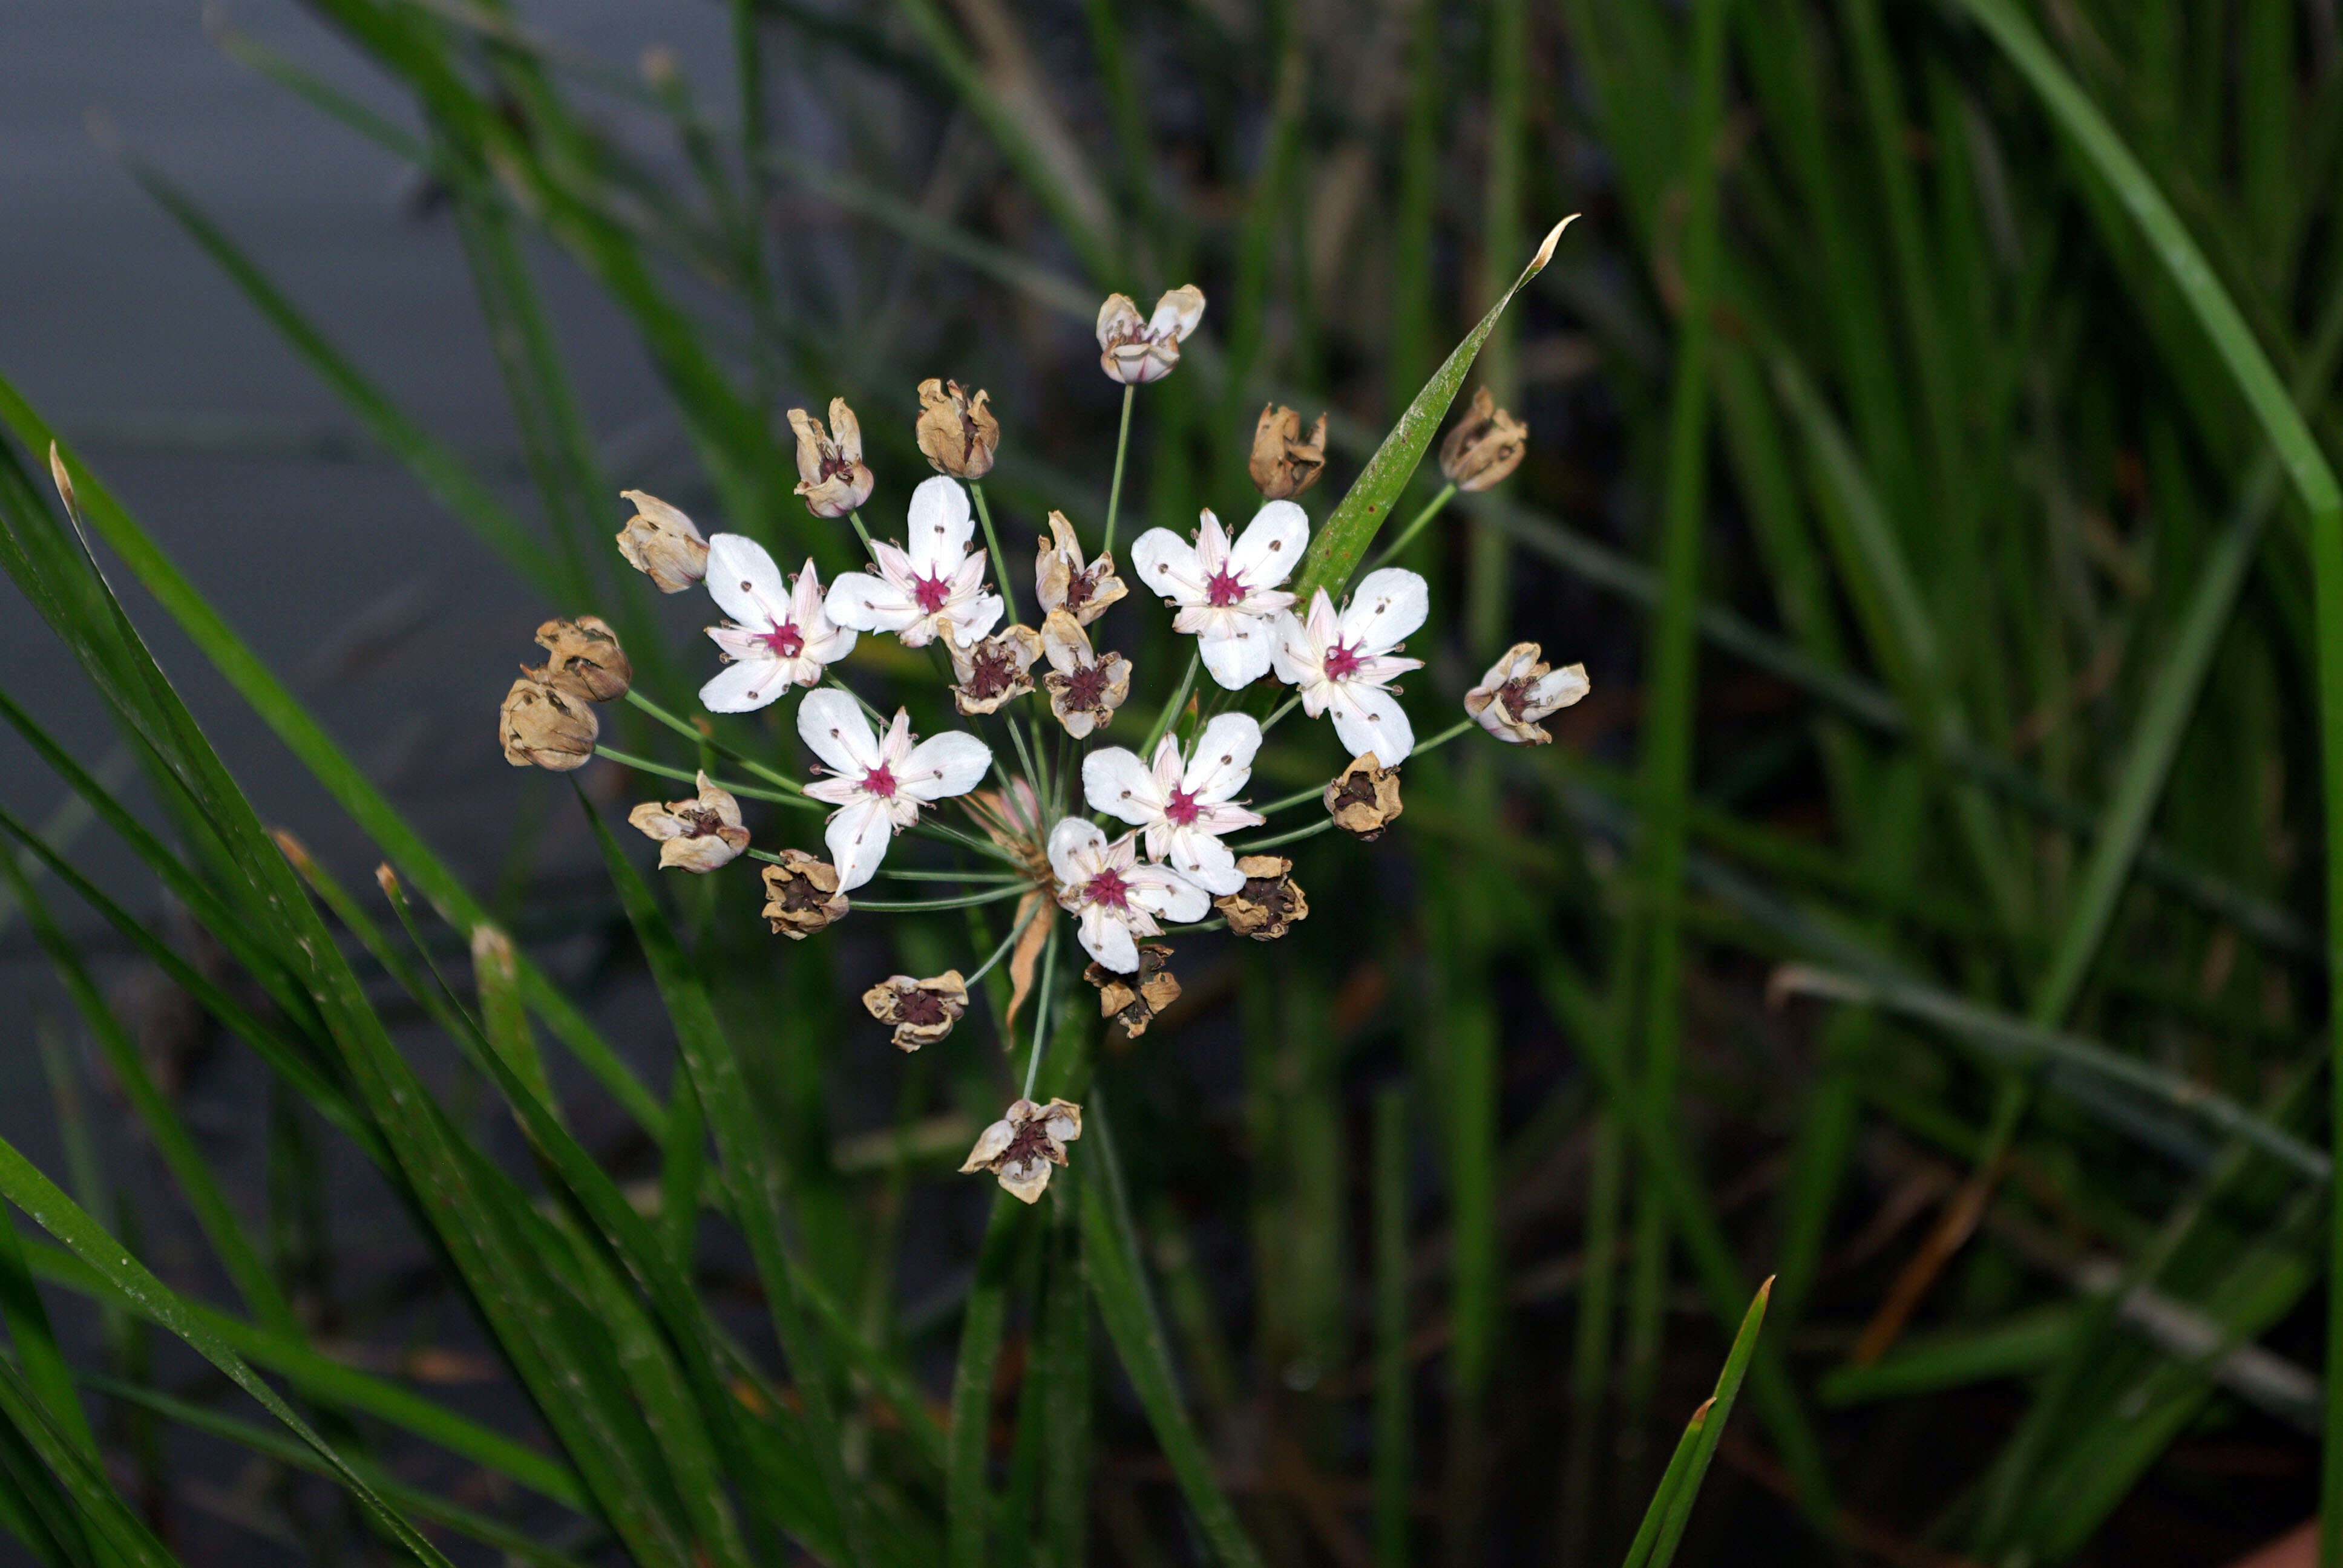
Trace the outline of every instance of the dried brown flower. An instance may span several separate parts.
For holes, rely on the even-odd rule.
[[[1052,1167],[1068,1164],[1065,1146],[1081,1136],[1081,1106],[1055,1097],[1043,1106],[1021,1098],[1009,1107],[1002,1119],[989,1126],[981,1134],[960,1171],[968,1174],[981,1170],[994,1173],[1002,1188],[1029,1205],[1037,1201],[1048,1185]]]
[[[761,911],[774,933],[799,940],[844,917],[851,908],[848,897],[839,890],[839,874],[832,865],[797,849],[784,849],[779,863],[768,863],[761,872],[767,900]]]
[[[930,378],[919,385],[921,412],[915,431],[920,450],[940,472],[967,480],[980,479],[991,468],[1001,433],[999,423],[986,407],[989,394],[981,389],[971,395],[958,383]]]
[[[736,859],[749,842],[737,799],[729,792],[713,785],[703,771],[697,776],[698,798],[689,800],[639,803],[628,813],[628,823],[660,843],[659,867],[703,873],[714,870]]]
[[[1383,769],[1373,751],[1355,758],[1326,788],[1322,799],[1337,827],[1364,841],[1373,841],[1403,811],[1398,769]]]
[[[612,629],[598,617],[586,616],[572,619],[556,619],[540,625],[534,639],[550,654],[548,668],[557,677],[568,677],[592,701],[606,702],[626,695],[631,681],[631,666]]]
[[[1498,739],[1515,744],[1547,744],[1553,739],[1539,722],[1562,708],[1577,703],[1591,689],[1583,663],[1554,668],[1544,662],[1540,644],[1526,642],[1514,645],[1487,670],[1481,684],[1468,692],[1463,701],[1467,712]]]
[[[1258,420],[1249,468],[1252,481],[1266,499],[1289,499],[1310,489],[1322,475],[1326,460],[1325,445],[1327,417],[1322,413],[1306,440],[1302,437],[1300,415],[1294,410],[1282,406],[1265,406]]]
[[[1053,712],[1072,737],[1079,739],[1109,724],[1114,712],[1128,696],[1131,677],[1131,662],[1117,652],[1096,654],[1083,628],[1064,610],[1054,610],[1047,617],[1041,634],[1042,647],[1053,669],[1042,678]]]
[[[967,1007],[967,991],[960,973],[956,969],[931,979],[917,980],[906,975],[895,975],[866,990],[862,999],[867,1010],[878,1020],[893,1026],[892,1043],[909,1052],[946,1037]]]
[[[862,444],[858,420],[844,399],[834,397],[830,404],[830,429],[806,410],[793,407],[787,415],[797,439],[796,459],[801,481],[795,488],[815,517],[833,519],[850,515],[868,499],[875,485],[874,476],[862,460]]]
[[[1101,1017],[1117,1019],[1128,1038],[1135,1039],[1143,1034],[1154,1017],[1169,1007],[1181,994],[1181,985],[1167,967],[1173,950],[1164,944],[1148,943],[1137,947],[1140,967],[1135,974],[1120,973],[1094,961],[1086,966],[1083,978],[1101,990]]]
[[[1200,322],[1206,303],[1204,295],[1192,284],[1163,293],[1151,317],[1142,320],[1132,299],[1117,292],[1102,303],[1096,330],[1102,368],[1112,380],[1128,385],[1148,384],[1169,375],[1179,360],[1181,345]]]
[[[1524,456],[1528,429],[1507,411],[1495,407],[1490,391],[1484,385],[1476,390],[1464,419],[1450,432],[1440,448],[1439,464],[1444,478],[1464,492],[1488,489],[1512,473]]]
[[[1283,936],[1293,923],[1306,918],[1309,909],[1302,889],[1291,879],[1292,861],[1287,858],[1265,854],[1239,857],[1235,868],[1246,879],[1242,889],[1216,899],[1213,905],[1225,915],[1231,932],[1266,941]]]
[[[1042,654],[1041,635],[1028,627],[1013,625],[965,648],[949,638],[945,639],[957,681],[951,691],[959,712],[964,716],[994,712],[1007,701],[1034,689],[1031,668]]]
[[[1061,512],[1051,511],[1048,518],[1052,537],[1039,543],[1035,578],[1037,594],[1043,614],[1062,609],[1085,627],[1095,621],[1109,607],[1127,595],[1127,587],[1117,574],[1111,552],[1103,552],[1085,566],[1073,528]]]
[[[575,770],[592,758],[598,735],[598,720],[588,693],[573,680],[542,668],[526,668],[508,691],[499,713],[499,734],[506,759],[515,767],[536,766],[557,771]]]
[[[704,579],[709,545],[687,514],[642,490],[620,492],[639,508],[616,538],[621,555],[632,567],[647,575],[663,594],[682,592]]]

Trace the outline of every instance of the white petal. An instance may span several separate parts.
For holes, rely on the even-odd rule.
[[[1203,664],[1220,685],[1228,689],[1238,689],[1268,674],[1272,661],[1272,622],[1258,617],[1226,617],[1220,628],[1199,634],[1199,649]]]
[[[839,875],[841,892],[867,884],[880,864],[895,831],[883,801],[868,798],[845,806],[831,816],[825,830],[825,841]]]
[[[1110,296],[1102,304],[1096,326],[1097,339],[1102,350],[1115,338],[1141,322],[1136,304],[1126,296],[1118,293]]]
[[[1369,573],[1355,588],[1350,606],[1342,616],[1341,628],[1344,642],[1372,655],[1389,651],[1423,626],[1428,613],[1428,591],[1424,578],[1410,569],[1387,568]]]
[[[1110,748],[1090,753],[1083,760],[1082,776],[1086,800],[1091,809],[1103,812],[1134,825],[1146,825],[1159,817],[1164,801],[1153,772],[1131,750],[1121,748]]]
[[[770,628],[788,614],[790,594],[769,552],[753,539],[737,533],[719,533],[710,540],[706,587],[718,606],[735,621],[755,628]]]
[[[931,801],[966,793],[981,779],[993,759],[990,748],[980,739],[964,732],[953,731],[934,735],[910,749],[900,772],[902,790],[921,801]]]
[[[1131,930],[1100,905],[1085,906],[1078,920],[1078,936],[1084,949],[1105,968],[1124,974],[1135,973],[1140,964]]]
[[[761,709],[789,689],[789,671],[783,660],[767,658],[738,662],[725,668],[703,686],[699,695],[701,706],[711,713],[741,713]]]
[[[1232,573],[1252,588],[1270,588],[1284,581],[1299,565],[1308,538],[1308,517],[1299,506],[1289,500],[1272,500],[1264,504],[1231,547],[1230,564]]]
[[[1160,297],[1148,323],[1149,331],[1160,337],[1168,334],[1173,341],[1183,341],[1192,334],[1204,312],[1205,301],[1202,293],[1192,287],[1168,290]]]
[[[970,648],[988,635],[1002,617],[1004,606],[1001,597],[988,591],[976,594],[947,608],[939,618],[949,628],[952,642],[963,648]],[[981,561],[982,557],[972,557],[973,560]]]
[[[971,1172],[985,1167],[1006,1152],[1014,1139],[1016,1129],[1005,1118],[991,1124],[983,1131],[960,1171],[964,1173]]]
[[[881,578],[866,573],[853,572],[841,574],[832,584],[825,598],[825,613],[839,626],[860,631],[899,631],[919,618],[920,613],[915,602],[901,591]]]
[[[1188,602],[1202,602],[1206,595],[1204,577],[1194,547],[1167,528],[1156,528],[1144,532],[1131,546],[1132,568],[1141,581],[1162,598]]]
[[[934,578],[957,570],[967,553],[974,527],[969,497],[958,481],[948,476],[939,474],[922,482],[914,491],[909,508],[906,549],[920,576]]]
[[[840,774],[858,778],[879,766],[879,743],[857,700],[850,694],[830,688],[809,692],[801,703],[796,719],[800,738],[826,767]]]
[[[1250,778],[1250,766],[1262,741],[1258,721],[1247,714],[1229,713],[1218,716],[1207,723],[1194,743],[1182,783],[1189,795],[1204,803],[1218,803],[1231,798]]]
[[[1236,868],[1232,850],[1214,837],[1192,830],[1182,832],[1172,845],[1172,863],[1183,878],[1215,897],[1239,891],[1247,879]]]
[[[1393,693],[1374,688],[1345,684],[1332,708],[1333,723],[1342,746],[1354,757],[1373,751],[1382,767],[1394,767],[1410,754],[1413,746],[1413,726]]]
[[[1580,663],[1554,669],[1533,684],[1528,694],[1533,709],[1545,712],[1574,705],[1586,696],[1591,687],[1584,664]]]
[[[1151,880],[1160,880],[1160,890],[1148,906],[1173,922],[1186,923],[1202,920],[1211,910],[1211,898],[1203,889],[1168,868],[1149,868],[1155,875]]]
[[[1046,848],[1053,873],[1061,886],[1069,887],[1086,881],[1106,857],[1107,844],[1104,833],[1095,824],[1083,818],[1071,817],[1060,820],[1051,829]]]

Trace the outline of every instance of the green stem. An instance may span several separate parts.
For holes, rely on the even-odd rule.
[[[1052,1010],[1055,970],[1061,929],[1052,925],[1044,945],[1040,982],[1037,990],[1032,1046],[1030,1052],[1021,1097],[1030,1101],[1033,1095],[1040,1065],[1046,1048],[1048,1027]]]
[[[849,519],[865,547],[866,552],[875,560],[875,545],[857,508],[850,510]]]
[[[1122,403],[1115,458],[1103,538],[1103,549],[1109,552],[1112,549],[1116,534],[1120,491],[1121,487],[1136,384],[1126,384]]]
[[[1007,955],[1017,940],[1034,919],[1039,917],[1047,900],[1038,903],[1013,925],[1011,929],[991,953],[975,970],[965,978],[963,985],[971,990],[979,981]]]
[[[689,739],[696,745],[709,746],[719,755],[783,789],[802,793],[802,783],[744,755],[717,740],[691,722],[667,710],[641,694],[639,690],[630,688],[625,700],[645,714]]]
[[[891,912],[941,910],[971,907],[996,902],[1021,896],[1027,889],[1026,884],[1021,883],[950,898],[929,900],[866,900],[857,898],[853,900],[855,909]]]
[[[1369,569],[1376,569],[1393,563],[1448,504],[1457,493],[1458,487],[1453,482],[1445,484],[1433,498],[1406,525],[1399,535],[1372,563]]]
[[[1191,659],[1177,688],[1160,710],[1140,750],[1142,760],[1150,757],[1161,738],[1176,719],[1192,688],[1201,660],[1200,652],[1192,650]]]
[[[1006,608],[1008,620],[1013,624],[1021,618],[1018,601],[1010,579],[1007,559],[1000,543],[990,512],[983,487],[980,484],[970,481],[969,486],[992,560],[994,571]]]
[[[1260,725],[1261,733],[1264,736],[1302,701],[1301,696],[1297,694],[1274,709]]]
[[[697,783],[698,775],[694,771],[668,766],[610,747],[598,746],[594,754],[635,770],[687,783]],[[710,779],[711,783],[737,796],[786,805],[803,809],[829,809],[799,795],[789,794],[718,779]]]

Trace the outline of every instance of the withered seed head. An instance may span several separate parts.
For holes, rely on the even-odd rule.
[[[1128,593],[1127,587],[1117,574],[1111,551],[1105,551],[1085,564],[1074,529],[1061,511],[1049,513],[1050,536],[1039,542],[1036,568],[1036,591],[1043,614],[1061,609],[1087,627]]]
[[[1292,860],[1273,855],[1250,855],[1238,858],[1235,868],[1247,879],[1238,891],[1215,899],[1214,905],[1225,915],[1231,932],[1266,941],[1283,936],[1292,924],[1307,917],[1309,908],[1302,888],[1291,879]]]
[[[844,399],[834,397],[830,404],[830,427],[826,432],[821,422],[804,409],[791,408],[787,416],[797,438],[796,459],[801,481],[795,488],[815,517],[833,519],[850,515],[868,499],[875,486],[875,477],[862,460],[862,444],[858,420]]]
[[[1387,825],[1403,811],[1398,769],[1381,767],[1373,752],[1356,757],[1326,788],[1322,799],[1337,827],[1366,842],[1379,838]]]
[[[660,844],[659,867],[703,873],[715,870],[737,858],[749,842],[738,801],[730,793],[714,785],[703,771],[697,776],[698,793],[694,799],[664,802],[648,801],[636,805],[628,814],[628,822]]]
[[[1497,407],[1486,385],[1476,390],[1464,420],[1452,430],[1442,445],[1438,459],[1443,477],[1462,490],[1469,492],[1487,489],[1511,474],[1524,456],[1528,429],[1507,411]]]
[[[947,638],[947,646],[956,679],[952,691],[957,710],[963,715],[992,713],[1008,701],[1034,689],[1031,668],[1043,654],[1041,634],[1022,625],[1013,625],[965,648]]]
[[[574,770],[591,759],[598,734],[598,720],[587,692],[572,679],[542,668],[527,668],[509,689],[499,712],[499,735],[506,760],[515,767],[536,766],[557,771]]]
[[[967,1007],[967,992],[960,973],[956,969],[931,979],[917,980],[906,975],[895,975],[865,991],[862,1000],[872,1017],[893,1027],[893,1044],[906,1051],[917,1050],[924,1044],[945,1039]]]
[[[1054,1098],[1043,1106],[1021,1098],[1010,1106],[1002,1118],[984,1130],[960,1170],[965,1174],[985,1170],[995,1174],[1001,1186],[1025,1203],[1036,1202],[1048,1185],[1052,1167],[1069,1163],[1065,1145],[1080,1138],[1081,1110],[1078,1104]]]
[[[548,667],[555,675],[570,677],[592,701],[604,702],[624,696],[631,684],[631,666],[612,629],[598,617],[586,616],[576,618],[550,620],[538,627],[534,639],[550,654]]]
[[[1101,990],[1101,1018],[1112,1018],[1121,1023],[1127,1037],[1134,1040],[1143,1034],[1154,1017],[1169,1007],[1181,994],[1182,986],[1167,967],[1173,950],[1164,944],[1148,943],[1138,945],[1139,969],[1135,975],[1114,971],[1095,961],[1086,967],[1083,977]]]
[[[980,479],[990,470],[1001,435],[999,422],[987,407],[988,393],[980,389],[971,395],[957,382],[929,378],[919,385],[921,411],[915,428],[919,447],[937,471],[967,480]]]
[[[663,594],[682,592],[704,579],[709,551],[707,541],[687,514],[645,491],[630,490],[620,493],[639,508],[616,538],[621,555],[632,567],[647,575]]]
[[[1248,470],[1255,486],[1266,499],[1292,498],[1310,489],[1322,475],[1326,461],[1325,444],[1327,419],[1322,412],[1306,440],[1302,437],[1300,415],[1294,410],[1282,406],[1265,406],[1259,418]]]
[[[761,871],[767,900],[761,911],[774,933],[799,940],[844,917],[851,909],[848,897],[839,890],[839,875],[834,866],[801,850],[785,848],[779,863],[768,863]]]
[[[1043,649],[1053,669],[1041,678],[1053,711],[1071,737],[1080,739],[1111,722],[1114,711],[1128,697],[1133,669],[1129,660],[1117,652],[1095,653],[1089,637],[1073,616],[1060,608],[1048,614],[1041,633]]]

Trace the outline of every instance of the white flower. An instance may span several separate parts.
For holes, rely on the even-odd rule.
[[[1151,769],[1128,749],[1115,748],[1091,753],[1084,760],[1082,775],[1089,807],[1142,829],[1148,856],[1169,864],[1209,894],[1226,895],[1238,891],[1246,880],[1220,836],[1264,822],[1264,817],[1232,801],[1250,779],[1250,765],[1262,740],[1258,722],[1248,715],[1232,713],[1216,716],[1203,729],[1184,762],[1175,736],[1165,734],[1157,747]]]
[[[1339,619],[1324,589],[1315,592],[1306,618],[1284,617],[1273,662],[1279,678],[1297,687],[1305,712],[1314,718],[1330,709],[1342,744],[1353,757],[1372,752],[1386,769],[1404,760],[1413,748],[1413,726],[1386,684],[1401,674],[1421,667],[1422,660],[1392,657],[1392,650],[1423,624],[1428,609],[1428,593],[1423,578],[1405,568],[1385,568],[1363,578]]]
[[[1513,744],[1548,744],[1553,737],[1538,722],[1563,708],[1575,704],[1589,692],[1590,683],[1583,663],[1554,668],[1543,661],[1540,644],[1526,642],[1514,645],[1488,669],[1481,684],[1467,693],[1463,702],[1468,713],[1498,739]]]
[[[849,693],[828,688],[809,693],[798,709],[799,734],[833,776],[806,786],[807,796],[841,808],[830,817],[824,838],[837,869],[840,891],[868,883],[881,861],[894,832],[916,821],[920,806],[969,791],[982,779],[992,759],[989,747],[976,738],[958,731],[940,734],[914,745],[907,713],[900,709],[883,739],[875,735],[856,699]]]
[[[1234,690],[1263,677],[1272,668],[1275,619],[1296,601],[1293,594],[1278,588],[1299,565],[1309,533],[1306,514],[1290,500],[1266,502],[1232,545],[1210,508],[1202,511],[1201,529],[1192,546],[1163,528],[1148,530],[1131,547],[1134,569],[1144,583],[1179,608],[1173,628],[1198,636],[1202,661],[1222,686]]]
[[[1167,867],[1138,863],[1135,831],[1109,843],[1102,830],[1086,819],[1066,818],[1054,826],[1047,844],[1060,904],[1078,916],[1078,935],[1085,950],[1105,967],[1121,973],[1136,972],[1140,962],[1134,937],[1161,935],[1156,915],[1182,924],[1203,920],[1212,906],[1205,891]]]
[[[733,623],[707,629],[730,663],[700,689],[700,704],[711,712],[746,712],[767,706],[792,685],[815,686],[822,679],[825,667],[850,653],[857,639],[854,630],[839,628],[825,611],[822,589],[810,558],[788,588],[769,553],[754,540],[738,534],[718,533],[709,546],[706,585],[711,597]]]
[[[914,492],[908,513],[909,548],[879,540],[871,548],[880,576],[859,572],[841,574],[830,588],[826,607],[831,620],[858,630],[897,632],[906,646],[923,647],[942,631],[963,648],[989,632],[1003,612],[1002,599],[981,587],[986,563],[983,552],[970,550],[974,525],[968,495],[955,479],[939,475],[921,483]]]
[[[1168,376],[1179,361],[1181,345],[1200,323],[1207,301],[1200,289],[1190,284],[1162,294],[1151,317],[1142,321],[1133,300],[1120,293],[1110,296],[1101,307],[1096,330],[1103,369],[1111,379],[1127,385],[1146,384]]]

